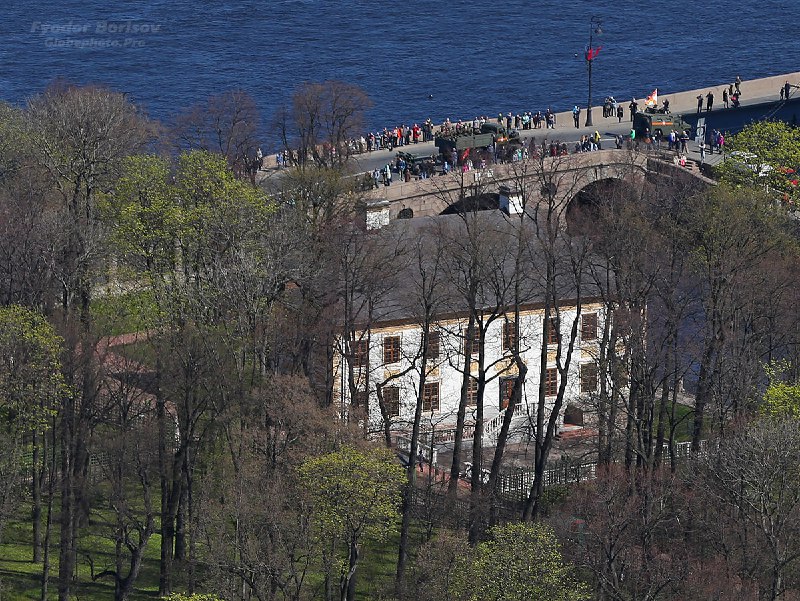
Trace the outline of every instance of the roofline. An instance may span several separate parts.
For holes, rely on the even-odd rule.
[[[355,324],[363,330],[388,329],[395,327],[419,324],[418,320],[411,318],[405,318],[401,319],[396,319],[376,321],[369,325],[361,323]],[[457,311],[439,314],[435,316],[434,321],[455,321],[461,319],[467,319],[469,316],[469,311]],[[539,302],[535,303],[523,303],[519,305],[519,312],[531,312],[540,311],[545,308],[545,302]],[[603,296],[593,296],[581,298],[581,305],[598,304],[602,304]],[[565,306],[573,307],[577,306],[577,299],[564,299],[559,302],[559,306]],[[513,312],[513,310],[505,313]]]

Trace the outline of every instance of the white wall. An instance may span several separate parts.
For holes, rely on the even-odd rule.
[[[362,383],[368,378],[370,394],[369,401],[371,430],[380,431],[382,422],[375,391],[375,382],[382,382],[391,374],[397,374],[408,369],[414,357],[419,353],[421,329],[413,324],[394,328],[374,328],[370,335],[369,369],[361,371]],[[440,382],[440,411],[436,413],[426,412],[424,419],[438,425],[455,423],[455,416],[459,403],[463,364],[463,339],[458,333],[466,330],[466,320],[442,322],[437,325],[440,332],[440,357],[434,361],[429,360],[429,370],[434,366],[439,369],[428,375],[427,382]],[[521,406],[515,411],[522,416],[527,410],[534,412],[538,397],[539,371],[543,324],[542,312],[527,312],[520,316],[520,339],[523,358],[528,368]],[[510,353],[502,351],[503,318],[498,318],[489,325],[485,338],[485,362],[487,366],[498,361],[502,362],[488,369],[487,377],[492,379],[487,384],[484,396],[484,416],[487,421],[499,413],[500,378],[515,376],[515,371],[500,372],[509,362]],[[419,359],[415,368],[386,385],[400,387],[400,416],[393,425],[398,429],[405,429],[413,419],[419,378]],[[580,399],[580,363],[591,361],[596,355],[597,341],[583,343],[580,338],[580,321],[577,339],[570,366],[564,406]],[[383,365],[383,339],[387,336],[401,336],[401,362]],[[563,365],[566,348],[576,311],[562,309],[560,323],[563,343],[561,362]],[[341,361],[339,377],[342,383],[340,393],[343,404],[347,404],[346,365]],[[598,313],[598,330],[602,329],[604,314],[600,305],[592,305],[582,313]],[[552,355],[556,348],[554,344],[550,349],[551,357],[547,367],[556,367]],[[477,361],[477,355],[473,355],[473,363]]]

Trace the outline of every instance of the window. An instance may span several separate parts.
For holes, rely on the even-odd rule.
[[[591,313],[581,315],[581,339],[584,341],[597,340],[597,332],[598,322],[596,313]]]
[[[586,363],[580,365],[581,393],[590,393],[596,391],[598,383],[598,369],[596,363]]]
[[[558,344],[559,340],[559,323],[557,318],[549,318],[549,325],[547,339],[547,344],[551,345]]]
[[[503,325],[503,350],[514,350],[516,345],[516,325],[514,321],[506,321]]]
[[[368,367],[369,345],[367,340],[357,340],[353,346],[353,368],[364,368]]]
[[[500,380],[500,399],[499,408],[501,411],[507,409],[510,403],[512,396],[514,384],[516,379],[514,378],[505,378]]]
[[[466,398],[467,405],[476,405],[478,398],[478,381],[476,378],[470,377],[468,382],[467,393],[467,400]]]
[[[549,368],[546,370],[545,381],[545,396],[556,396],[558,391],[558,383],[557,368]]]
[[[387,364],[395,363],[400,361],[401,338],[398,336],[386,336],[383,341],[383,345],[384,363]]]
[[[481,338],[480,330],[476,323],[474,327],[473,336],[473,341],[471,349],[471,355],[478,355],[479,353]],[[464,342],[464,351],[467,355],[467,342],[468,342],[466,338],[467,334],[467,330],[463,330]]]
[[[440,333],[437,331],[430,331],[428,334],[428,338],[426,350],[426,357],[429,359],[438,359],[440,352]]]
[[[368,403],[369,395],[367,390],[356,390],[355,395],[353,401],[353,406],[361,408],[367,411],[368,407]]]
[[[396,417],[400,415],[400,402],[399,387],[393,386],[388,386],[382,389],[383,399],[387,412],[390,417]]]
[[[439,410],[439,382],[424,383],[423,390],[423,401],[422,405],[423,411],[438,412]]]

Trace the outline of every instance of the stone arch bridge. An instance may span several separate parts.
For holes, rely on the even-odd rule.
[[[438,215],[447,212],[454,212],[463,202],[471,202],[478,206],[483,202],[510,202],[525,188],[528,202],[536,202],[537,196],[549,195],[558,202],[569,203],[578,196],[580,192],[604,181],[620,181],[637,188],[646,181],[655,182],[673,179],[711,181],[699,175],[692,167],[686,168],[674,164],[671,160],[672,155],[667,153],[634,152],[614,149],[553,157],[535,158],[520,162],[493,166],[487,169],[456,172],[408,182],[396,182],[389,186],[382,186],[367,193],[367,223],[369,227],[380,227],[395,219]]]

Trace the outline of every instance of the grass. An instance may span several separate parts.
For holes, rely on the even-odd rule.
[[[675,442],[683,442],[691,440],[693,424],[692,418],[694,413],[694,408],[687,405],[677,404],[675,408],[675,420],[676,424],[675,431]]]
[[[29,521],[16,521],[9,524],[4,533],[4,543],[0,545],[0,600],[5,601],[26,601],[39,598],[41,583],[42,563],[32,563],[32,527]],[[100,534],[105,520],[109,516],[93,510],[93,518],[79,538],[77,581],[72,595],[82,601],[106,601],[113,598],[113,580],[106,578],[93,581],[91,563],[94,562],[94,574],[114,566],[114,543]],[[370,541],[364,545],[357,573],[357,599],[364,600],[390,599],[394,584],[399,532],[395,533],[384,542]],[[158,599],[160,536],[156,534],[149,539],[136,588],[131,597],[132,601],[145,601]],[[48,599],[57,599],[58,553],[58,524],[54,520],[51,550],[51,573]],[[424,530],[419,524],[412,524],[409,540],[412,557],[424,540]],[[308,583],[311,589],[321,590],[322,578],[320,574],[310,574]]]
[[[40,598],[42,563],[32,563],[32,524],[26,521],[17,521],[9,524],[4,533],[4,543],[0,545],[0,598],[4,601],[27,601]],[[104,601],[113,598],[114,583],[110,577],[92,581],[92,561],[95,574],[114,566],[114,549],[113,542],[99,534],[100,524],[94,521],[80,537],[77,564],[77,581],[73,595],[85,601]],[[159,555],[160,538],[155,534],[148,542],[142,567],[134,593],[130,598],[134,601],[158,599]],[[54,522],[50,555],[51,570],[48,599],[57,599],[58,553],[58,525]],[[101,519],[105,516],[94,514]]]

